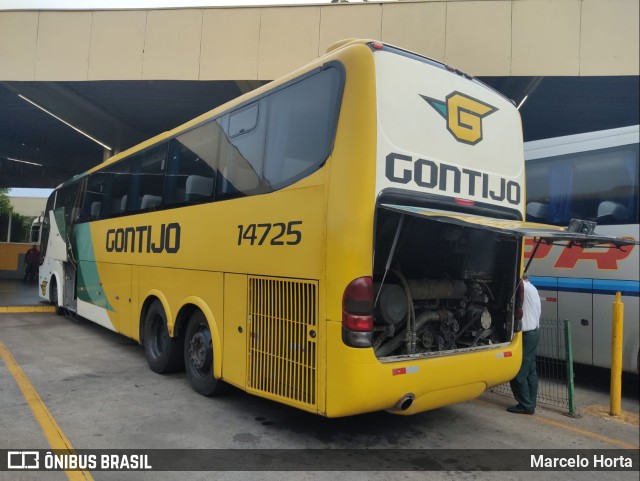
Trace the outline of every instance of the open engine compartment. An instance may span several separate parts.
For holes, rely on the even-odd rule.
[[[375,295],[373,348],[378,358],[402,356],[450,354],[459,351],[485,347],[510,341],[513,335],[513,299],[518,279],[519,238],[483,229],[445,223],[432,219],[415,217],[379,208],[377,214],[374,251],[374,291]]]

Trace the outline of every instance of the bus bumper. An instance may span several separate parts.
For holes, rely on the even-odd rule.
[[[379,361],[371,348],[350,348],[341,342],[341,324],[336,322],[327,322],[327,363],[326,416],[337,417],[382,410],[405,415],[413,414],[476,398],[488,388],[511,380],[518,372],[521,362],[521,333],[516,334],[509,344],[468,352],[458,352],[448,355],[421,357],[406,357],[396,360]]]

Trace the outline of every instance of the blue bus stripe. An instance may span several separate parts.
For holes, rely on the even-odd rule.
[[[534,276],[530,276],[530,280],[538,289],[549,290],[554,290],[566,292],[576,292],[613,295],[620,290],[622,295],[640,297],[640,281],[630,280],[615,280],[599,279],[577,278],[563,278]]]

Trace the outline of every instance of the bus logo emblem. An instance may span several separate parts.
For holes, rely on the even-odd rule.
[[[456,91],[454,91],[446,97],[445,101],[438,100],[424,95],[419,95],[447,121],[447,129],[457,141],[471,145],[475,145],[483,139],[482,132],[482,119],[499,109],[486,103]]]

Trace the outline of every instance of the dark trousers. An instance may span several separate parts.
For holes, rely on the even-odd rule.
[[[532,411],[535,409],[538,386],[538,381],[536,369],[536,351],[539,339],[539,329],[523,332],[523,354],[521,367],[515,378],[510,383],[514,398],[527,410]]]

